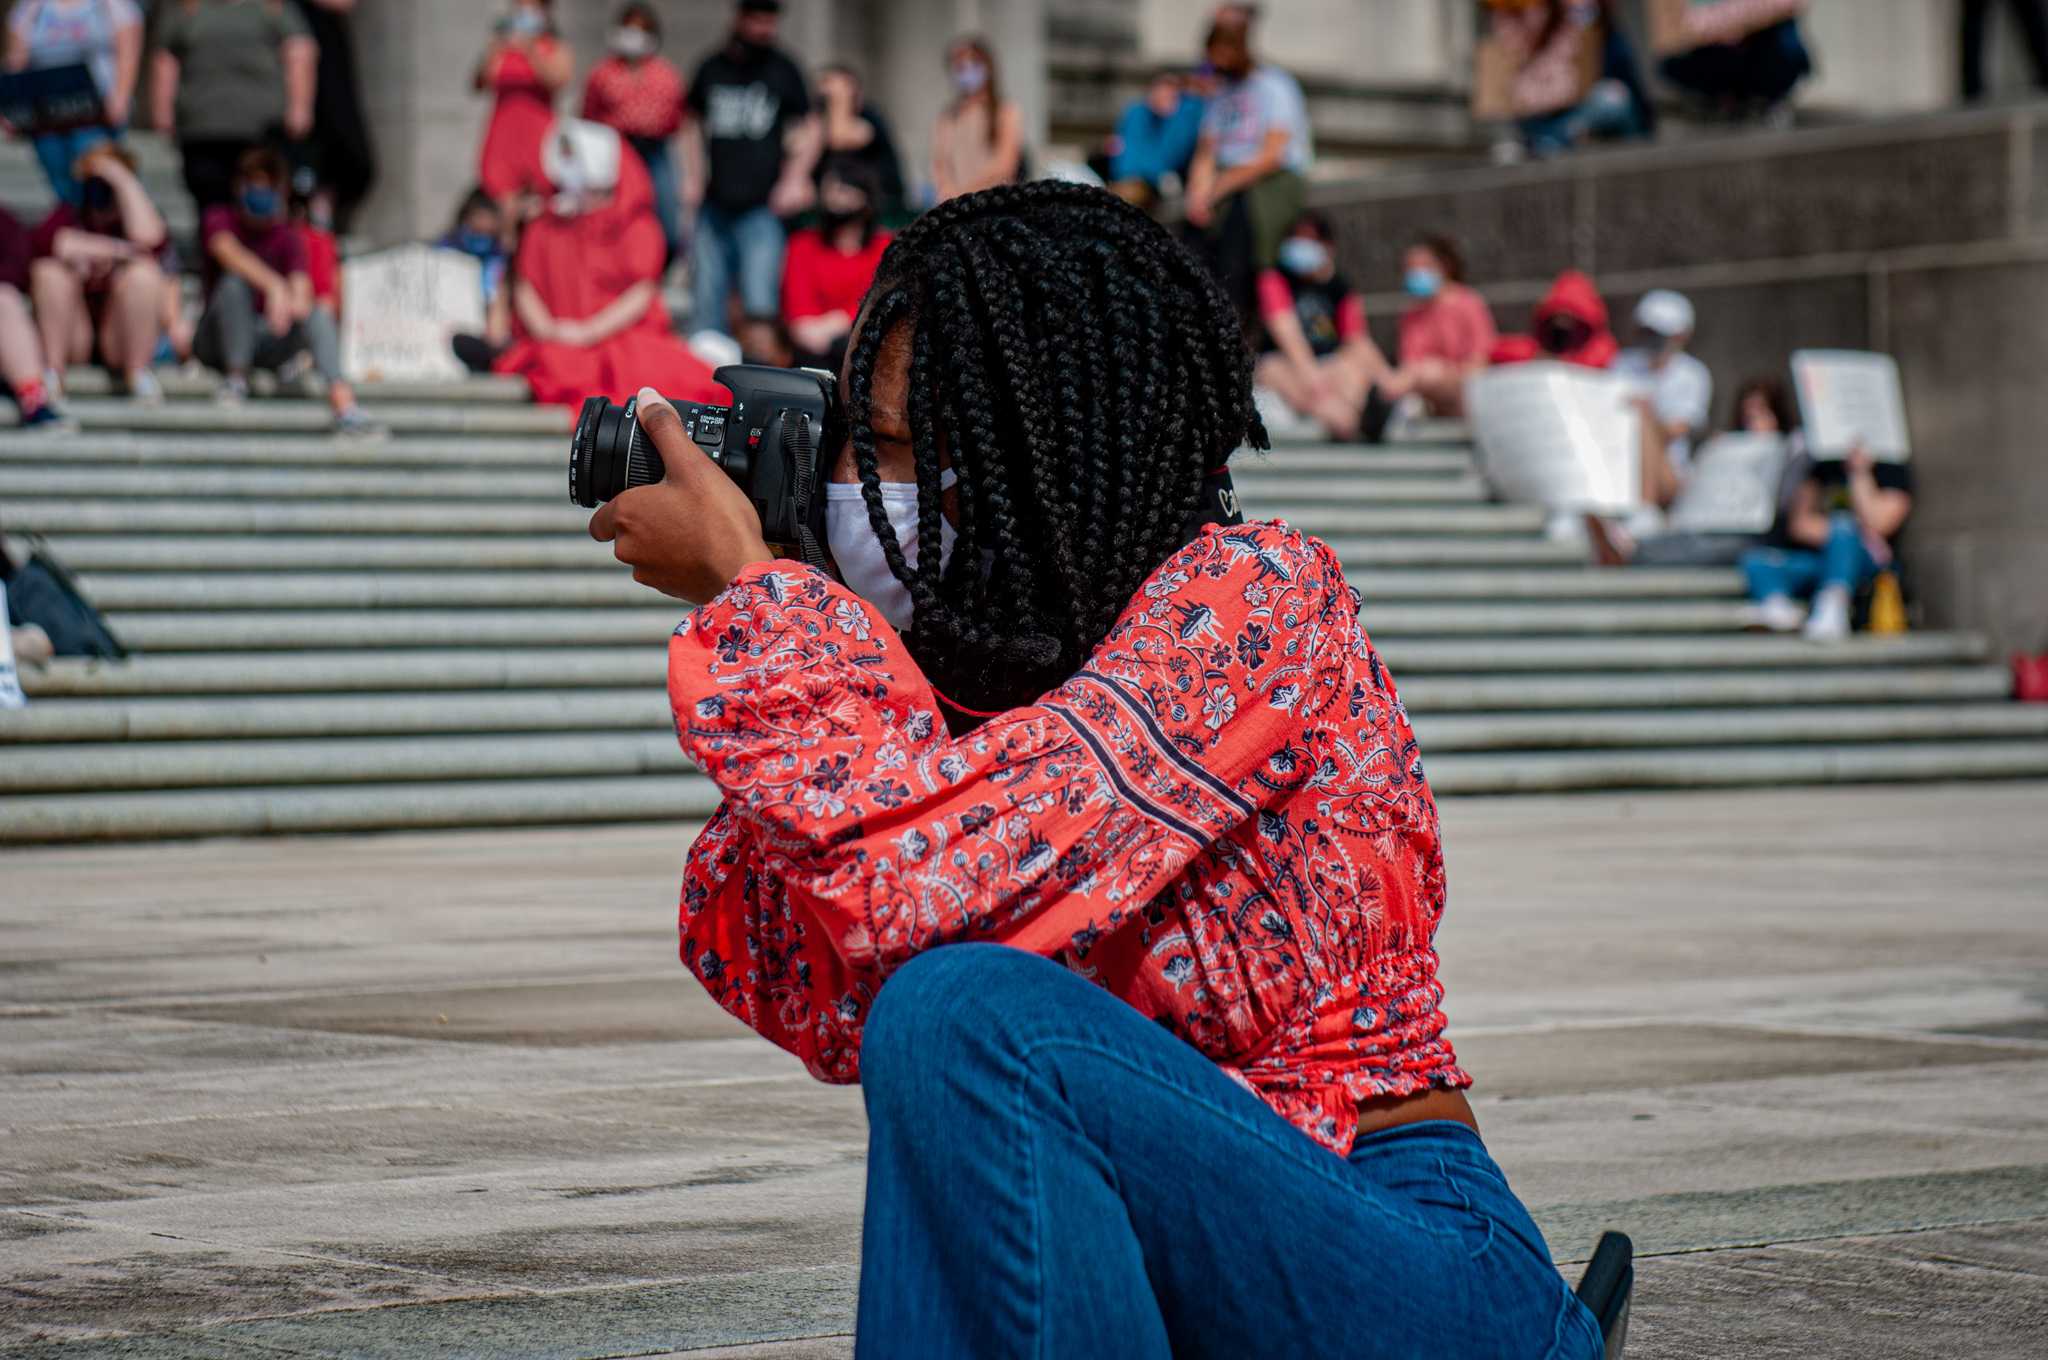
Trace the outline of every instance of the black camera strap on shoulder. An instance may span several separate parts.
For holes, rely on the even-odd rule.
[[[821,569],[827,568],[827,552],[818,530],[822,500],[822,481],[809,413],[798,413],[793,423],[786,415],[780,423],[784,451],[792,458],[794,470],[794,501],[800,513],[796,525],[798,555],[806,564]]]
[[[1243,524],[1244,518],[1229,468],[1224,466],[1211,470],[1205,477],[1198,500],[1183,529],[1184,542],[1192,542],[1210,525],[1234,526]]]

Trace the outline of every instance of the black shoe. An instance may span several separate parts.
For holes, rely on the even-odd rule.
[[[1625,1347],[1633,1283],[1633,1249],[1631,1240],[1625,1234],[1610,1231],[1603,1233],[1575,1291],[1578,1298],[1593,1314],[1603,1336],[1605,1360],[1621,1360]]]

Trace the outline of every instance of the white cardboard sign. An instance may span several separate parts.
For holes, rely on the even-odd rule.
[[[1671,528],[1687,532],[1764,534],[1776,519],[1779,497],[1790,452],[1789,441],[1777,434],[1727,433],[1714,438],[1695,450],[1689,474],[1669,513]]]
[[[414,243],[353,258],[343,264],[342,362],[349,379],[359,382],[393,379],[455,379],[466,375],[450,346],[457,332],[483,331],[482,263],[462,252]]]
[[[1466,405],[1485,476],[1501,498],[1556,510],[1624,514],[1641,505],[1641,416],[1633,400],[1637,386],[1614,374],[1543,360],[1484,371],[1467,382]]]
[[[1804,350],[1794,353],[1791,366],[1809,448],[1817,460],[1842,458],[1859,442],[1879,461],[1904,462],[1911,458],[1911,446],[1898,365],[1890,355],[1846,350]]]

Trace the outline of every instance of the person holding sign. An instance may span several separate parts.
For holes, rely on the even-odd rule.
[[[1306,213],[1298,217],[1278,249],[1278,268],[1262,271],[1258,279],[1258,296],[1269,348],[1258,362],[1254,381],[1278,394],[1297,414],[1314,419],[1331,439],[1342,442],[1358,438],[1366,398],[1375,381],[1385,376],[1390,366],[1367,333],[1362,298],[1336,271],[1331,226],[1320,214]]]
[[[1805,620],[1805,635],[1811,640],[1834,643],[1850,634],[1850,607],[1854,593],[1895,560],[1894,545],[1912,511],[1914,492],[1910,466],[1902,461],[1878,461],[1860,442],[1845,457],[1817,460],[1795,495],[1777,544],[1747,552],[1741,562],[1755,610],[1755,622],[1773,632],[1791,632]],[[1802,611],[1796,601],[1810,595],[1813,601],[1810,616]]]
[[[72,171],[79,158],[94,147],[115,140],[127,123],[143,50],[143,17],[133,0],[23,0],[9,14],[5,66],[11,72],[84,64],[90,71],[101,100],[101,121],[72,129],[36,131],[33,141],[38,160],[59,201],[76,206],[82,186]]]

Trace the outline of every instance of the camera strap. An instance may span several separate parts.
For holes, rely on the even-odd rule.
[[[827,568],[827,553],[816,527],[817,515],[814,507],[823,502],[809,414],[798,415],[793,427],[786,415],[781,422],[782,441],[795,469],[794,500],[799,512],[796,525],[798,555],[806,564],[822,569]]]
[[[1244,518],[1229,468],[1224,466],[1213,469],[1205,476],[1198,499],[1183,529],[1184,541],[1191,542],[1211,525],[1233,526],[1243,524]]]

